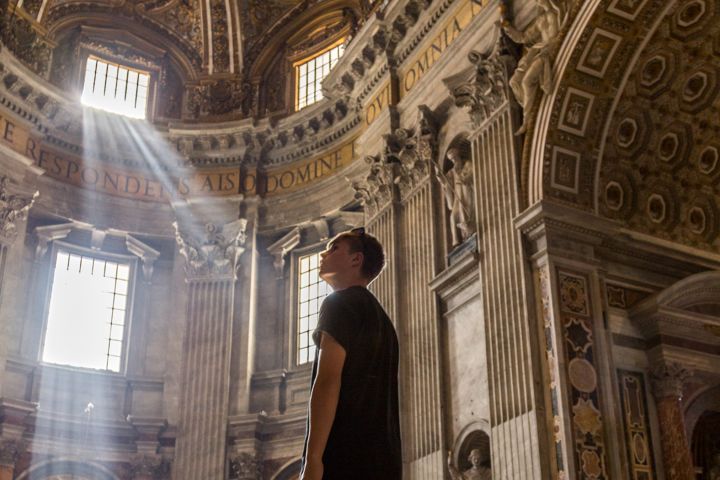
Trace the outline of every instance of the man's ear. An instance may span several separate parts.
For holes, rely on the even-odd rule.
[[[364,256],[362,252],[355,252],[354,251],[353,256],[351,261],[353,266],[362,266],[363,260],[364,260]]]

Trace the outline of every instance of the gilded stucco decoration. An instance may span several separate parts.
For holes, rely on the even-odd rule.
[[[717,201],[720,191],[720,169],[717,161],[719,148],[716,103],[720,89],[718,81],[720,54],[716,41],[720,33],[720,13],[713,2],[686,2],[679,6],[676,12],[665,19],[638,61],[610,125],[599,181],[599,204],[601,213],[607,217],[626,221],[631,228],[663,238],[706,249],[717,250],[719,233],[720,207]]]
[[[645,383],[644,373],[625,370],[617,370],[623,418],[623,423],[626,445],[626,460],[627,470],[631,478],[642,480],[649,480],[655,477],[655,469],[651,435]]]

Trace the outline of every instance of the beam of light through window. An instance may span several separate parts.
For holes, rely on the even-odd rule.
[[[50,304],[42,356],[42,362],[84,368],[115,371],[120,371],[126,320],[127,300],[130,277],[130,265],[58,250],[53,273]]]
[[[145,118],[150,77],[147,72],[136,70],[112,63],[107,62],[95,57],[91,56],[87,59],[84,86],[81,100],[83,105],[100,109],[133,118]]]
[[[298,365],[306,363],[314,360],[316,348],[312,339],[312,333],[317,326],[319,312],[321,303],[331,291],[329,285],[319,277],[319,252],[309,255],[303,256],[298,259],[298,331],[297,346],[298,356],[297,360]]]
[[[295,65],[296,77],[296,110],[299,110],[314,103],[324,98],[321,89],[323,80],[337,63],[344,52],[345,47],[344,43],[341,43],[309,59],[307,59]]]

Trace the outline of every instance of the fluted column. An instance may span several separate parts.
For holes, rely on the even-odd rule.
[[[690,375],[689,371],[677,363],[665,362],[660,361],[653,369],[652,374],[653,395],[655,397],[661,436],[661,446],[666,480],[685,480],[695,478],[692,457],[687,437],[681,405],[684,383]]]
[[[216,223],[201,224],[181,218],[175,223],[177,244],[185,262],[188,301],[184,347],[181,408],[174,475],[180,480],[223,480],[225,473],[225,445],[229,400],[231,345],[235,294],[236,270],[245,245],[247,220],[239,219],[226,224]]]

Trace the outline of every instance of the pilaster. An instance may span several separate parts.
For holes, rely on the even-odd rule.
[[[245,249],[248,221],[244,218],[238,218],[240,211],[239,203],[186,205],[176,207],[178,219],[175,223],[177,245],[185,263],[188,301],[184,346],[181,408],[174,475],[178,479],[194,480],[200,478],[219,480],[224,478],[225,472],[226,433],[229,410],[231,360],[233,344],[233,331],[236,301],[235,292],[239,261]]]

